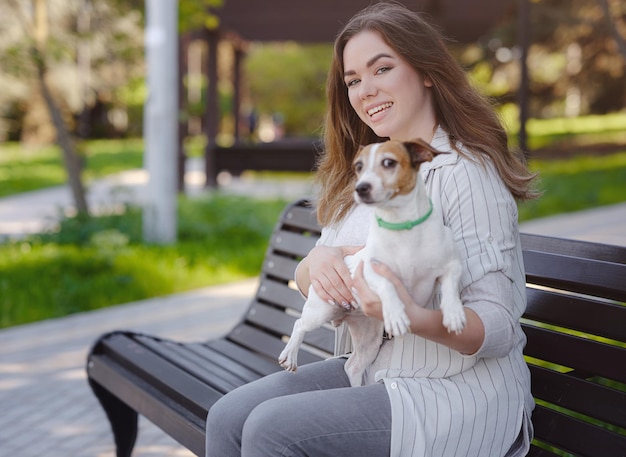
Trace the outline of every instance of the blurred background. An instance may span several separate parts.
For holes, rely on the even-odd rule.
[[[145,46],[146,14],[144,2],[133,0],[5,0],[0,7],[0,198],[65,185],[71,186],[75,212],[62,211],[57,223],[41,233],[5,237],[0,243],[1,327],[252,276],[258,272],[268,236],[286,199],[228,195],[218,189],[229,177],[300,181],[309,181],[323,121],[325,82],[334,36],[343,22],[370,1],[179,0],[177,40],[178,105],[178,146],[169,165],[178,169],[177,240],[169,245],[147,244],[141,235],[141,211],[131,203],[97,216],[83,196],[95,180],[144,166],[144,108],[147,98]],[[475,85],[493,100],[509,131],[511,142],[526,151],[531,168],[540,172],[544,198],[520,206],[520,219],[525,220],[626,201],[626,3],[622,0],[423,0],[403,2],[413,9],[428,12],[451,40],[449,45]],[[203,194],[190,199],[184,174],[191,160],[196,165]],[[42,303],[40,312],[32,310],[34,303]],[[287,163],[288,156],[304,158]]]

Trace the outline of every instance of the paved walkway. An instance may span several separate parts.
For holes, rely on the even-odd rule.
[[[183,341],[203,340],[226,333],[240,318],[256,287],[256,279],[168,296],[13,328],[0,331],[0,457],[33,457],[41,455],[52,457],[111,457],[115,454],[108,422],[86,382],[84,367],[87,351],[96,337],[107,331],[117,329],[133,329]],[[562,215],[523,224],[522,231],[626,245],[626,203],[578,213]],[[54,223],[55,218],[69,203],[69,190],[61,187],[0,200],[0,236],[15,236],[25,232],[32,232]],[[140,200],[145,178],[144,172],[134,171],[92,184],[89,202],[104,209],[121,202]],[[192,456],[188,452],[146,420],[141,417],[139,438],[134,457]],[[263,183],[264,192],[289,198],[311,194],[310,183]],[[234,180],[224,186],[225,191],[259,194],[258,183]],[[192,173],[188,173],[189,191],[200,191],[200,182]]]

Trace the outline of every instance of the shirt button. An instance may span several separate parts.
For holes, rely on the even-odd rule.
[[[393,389],[397,389],[397,384],[396,382],[392,382],[390,386]]]

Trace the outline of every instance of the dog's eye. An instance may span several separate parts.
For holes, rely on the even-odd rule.
[[[396,166],[397,163],[398,162],[392,159],[386,158],[387,159],[383,159],[382,164],[383,168],[392,168]]]
[[[360,173],[362,171],[363,167],[363,163],[359,161],[354,164],[354,169],[356,173]]]

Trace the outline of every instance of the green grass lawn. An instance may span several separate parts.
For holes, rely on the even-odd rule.
[[[130,207],[125,214],[79,220],[70,218],[64,221],[59,232],[39,235],[17,242],[5,242],[0,248],[0,328],[192,289],[258,275],[271,231],[286,202],[227,196],[215,193],[202,199],[179,198],[179,241],[171,246],[146,245],[141,239],[141,211]],[[559,158],[544,158],[540,155],[530,160],[530,167],[541,174],[540,188],[545,192],[540,200],[520,204],[520,221],[626,201],[626,149],[608,154],[585,153]],[[57,147],[21,148],[14,144],[0,145],[0,197],[65,183],[66,178]],[[140,140],[87,141],[82,148],[86,163],[85,180],[128,169],[141,167],[143,146]],[[552,120],[543,125],[534,123],[532,140],[537,144],[566,141],[572,144],[601,136],[601,126],[594,117],[589,124],[558,122]],[[611,139],[622,134],[612,125],[626,125],[626,115],[608,122],[608,134]]]
[[[0,145],[0,198],[18,193],[30,191],[67,183],[67,176],[62,162],[61,153],[57,146],[24,147],[16,143],[5,143]],[[87,141],[81,144],[80,150],[85,162],[83,177],[86,181],[121,171],[136,168],[141,168],[143,163],[143,142],[139,139],[127,140],[101,140]]]
[[[0,245],[0,328],[96,309],[112,305],[224,283],[257,275],[274,225],[287,202],[279,200],[255,201],[248,198],[216,195],[198,199],[180,198],[178,242],[170,246],[148,245],[141,241],[141,210],[130,208],[125,214],[94,218],[87,221],[67,219],[58,232]]]
[[[539,186],[544,193],[540,199],[520,204],[520,220],[527,220],[567,212],[571,212],[606,205],[618,203],[626,201],[626,150],[614,154],[594,156],[589,154],[565,159],[553,160],[532,160],[529,167],[540,173]]]

